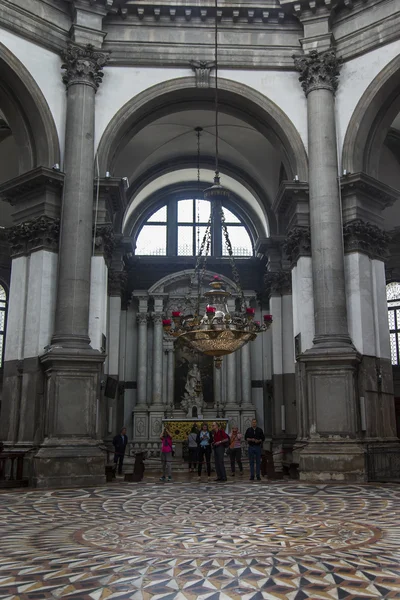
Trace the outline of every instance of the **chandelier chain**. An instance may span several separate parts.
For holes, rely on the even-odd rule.
[[[221,204],[220,213],[220,220],[224,238],[225,244],[228,254],[231,265],[233,279],[235,283],[239,293],[241,301],[241,307],[243,311],[246,307],[246,303],[244,293],[240,281],[240,277],[236,265],[233,254],[233,250],[232,246],[225,221],[225,216]]]
[[[218,92],[218,0],[215,0],[215,173],[216,177],[219,177],[219,115]]]

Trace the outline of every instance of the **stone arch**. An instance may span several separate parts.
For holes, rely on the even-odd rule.
[[[153,86],[134,97],[119,110],[108,125],[100,141],[98,151],[100,171],[112,173],[118,150],[123,147],[132,136],[150,122],[170,112],[172,106],[185,110],[196,102],[198,106],[210,107],[215,98],[213,88],[205,89],[196,88],[195,77],[183,77],[170,80]],[[223,78],[218,80],[220,109],[233,114],[238,114],[264,134],[282,152],[282,161],[289,179],[297,175],[303,181],[308,181],[308,164],[307,155],[301,137],[292,122],[282,110],[267,97],[246,85]]]
[[[375,77],[362,96],[357,105],[350,120],[346,133],[343,146],[342,163],[343,169],[353,173],[363,171],[378,179],[379,162],[383,144],[392,122],[400,110],[400,55],[398,55]]]
[[[183,280],[189,280],[194,274],[194,269],[186,269],[168,275],[160,279],[149,288],[148,292],[149,296],[155,294],[164,293],[166,285],[170,286]],[[226,289],[232,293],[237,293],[237,288],[234,282],[229,278],[216,272],[208,270],[205,270],[203,278],[203,282],[206,283],[211,280],[217,274],[226,286]]]
[[[23,173],[32,169],[37,166],[44,166],[49,167],[60,162],[60,152],[58,135],[52,114],[45,98],[37,84],[26,68],[10,51],[7,47],[0,43],[0,104],[14,136],[18,147],[19,161],[19,172]]]
[[[272,208],[272,200],[267,194],[265,190],[254,180],[248,176],[245,172],[228,162],[221,159],[219,162],[222,173],[229,176],[247,189],[261,208],[264,213],[263,217],[267,220],[269,234],[276,232],[277,227],[276,216]],[[177,158],[166,161],[157,165],[157,168],[146,172],[135,182],[131,186],[127,191],[128,204],[124,219],[126,214],[130,212],[130,204],[137,194],[147,187],[146,186],[160,177],[172,172],[177,172],[183,169],[192,168],[197,168],[197,156],[189,156],[181,158]],[[252,229],[262,236],[265,235],[263,220],[256,214],[253,208],[249,205],[241,211],[246,213],[248,218],[254,225]],[[201,159],[200,168],[214,170],[215,158],[206,156]],[[123,233],[129,235],[130,230],[132,230],[135,219],[134,210],[131,214],[128,221],[125,225]],[[149,197],[149,203],[151,203],[151,197],[161,196],[166,191],[163,187]],[[201,189],[205,189],[209,184],[204,183]],[[181,184],[182,187],[188,186],[188,182]],[[232,191],[232,195],[240,197],[240,194],[236,195]],[[175,184],[178,188],[179,184]]]

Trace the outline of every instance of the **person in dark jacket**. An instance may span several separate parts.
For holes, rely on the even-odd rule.
[[[245,439],[248,443],[248,452],[250,468],[250,480],[254,482],[254,463],[256,463],[256,474],[257,480],[261,481],[261,474],[260,470],[261,462],[261,455],[262,445],[265,439],[265,436],[263,430],[257,426],[257,420],[253,419],[250,427],[246,431],[245,435]]]
[[[124,426],[121,430],[120,434],[116,435],[113,440],[114,449],[115,449],[114,457],[115,469],[119,468],[118,469],[118,474],[122,474],[122,469],[124,457],[128,440],[126,433],[126,429]]]
[[[214,453],[215,467],[217,475],[216,482],[223,482],[227,480],[225,467],[224,463],[224,459],[225,451],[229,445],[229,437],[224,430],[223,427],[219,427],[217,423],[213,422],[212,426],[213,432],[213,443]]]
[[[211,447],[213,440],[213,434],[209,431],[207,423],[203,423],[202,427],[200,431],[197,436],[198,454],[198,477],[200,482],[201,477],[203,462],[206,462],[207,474],[209,480],[211,473]]]

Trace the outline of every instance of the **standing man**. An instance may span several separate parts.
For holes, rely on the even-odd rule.
[[[257,426],[257,420],[253,419],[251,423],[251,427],[247,428],[245,435],[245,440],[249,443],[248,452],[250,467],[250,480],[254,482],[254,461],[256,464],[256,476],[258,481],[262,480],[261,479],[260,467],[261,463],[261,453],[262,445],[265,439],[265,436],[263,430]]]
[[[120,430],[120,434],[115,436],[113,440],[114,450],[115,448],[114,458],[115,468],[116,470],[118,466],[118,474],[121,475],[122,473],[122,469],[125,452],[128,440],[126,433],[126,428],[124,427]]]
[[[219,428],[217,423],[213,422],[212,426],[213,434],[213,444],[214,452],[215,468],[217,475],[216,481],[219,482],[227,481],[226,472],[224,462],[224,457],[225,451],[228,446],[229,442],[229,438],[223,428]]]

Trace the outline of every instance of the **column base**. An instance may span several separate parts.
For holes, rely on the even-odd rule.
[[[225,418],[227,419],[228,423],[229,431],[231,431],[233,427],[239,427],[240,425],[240,412],[239,407],[235,405],[231,408],[229,404],[225,406]]]
[[[143,443],[148,441],[149,437],[149,424],[148,411],[147,407],[143,406],[138,406],[133,409],[133,439],[135,443]]]
[[[320,441],[310,441],[305,448],[299,451],[299,460],[300,480],[304,481],[321,482],[337,481],[350,482],[363,482],[367,480],[365,462],[365,450],[362,443],[356,441],[342,440],[322,440]]]
[[[246,431],[251,425],[252,420],[256,417],[256,412],[254,407],[242,407],[240,413],[240,430],[244,435]]]
[[[33,485],[38,488],[95,486],[104,485],[106,481],[105,470],[106,456],[95,440],[88,438],[81,439],[77,438],[48,438],[40,447],[33,460]]]
[[[163,426],[164,412],[162,404],[160,407],[156,406],[150,408],[149,417],[149,433],[148,437],[149,441],[154,442],[160,442],[160,436],[163,430]]]
[[[105,483],[105,469],[106,455],[100,450],[99,427],[100,405],[100,375],[105,356],[92,349],[51,347],[40,359],[45,371],[45,423],[44,440],[34,457],[34,473],[33,482],[38,487],[101,485]]]

